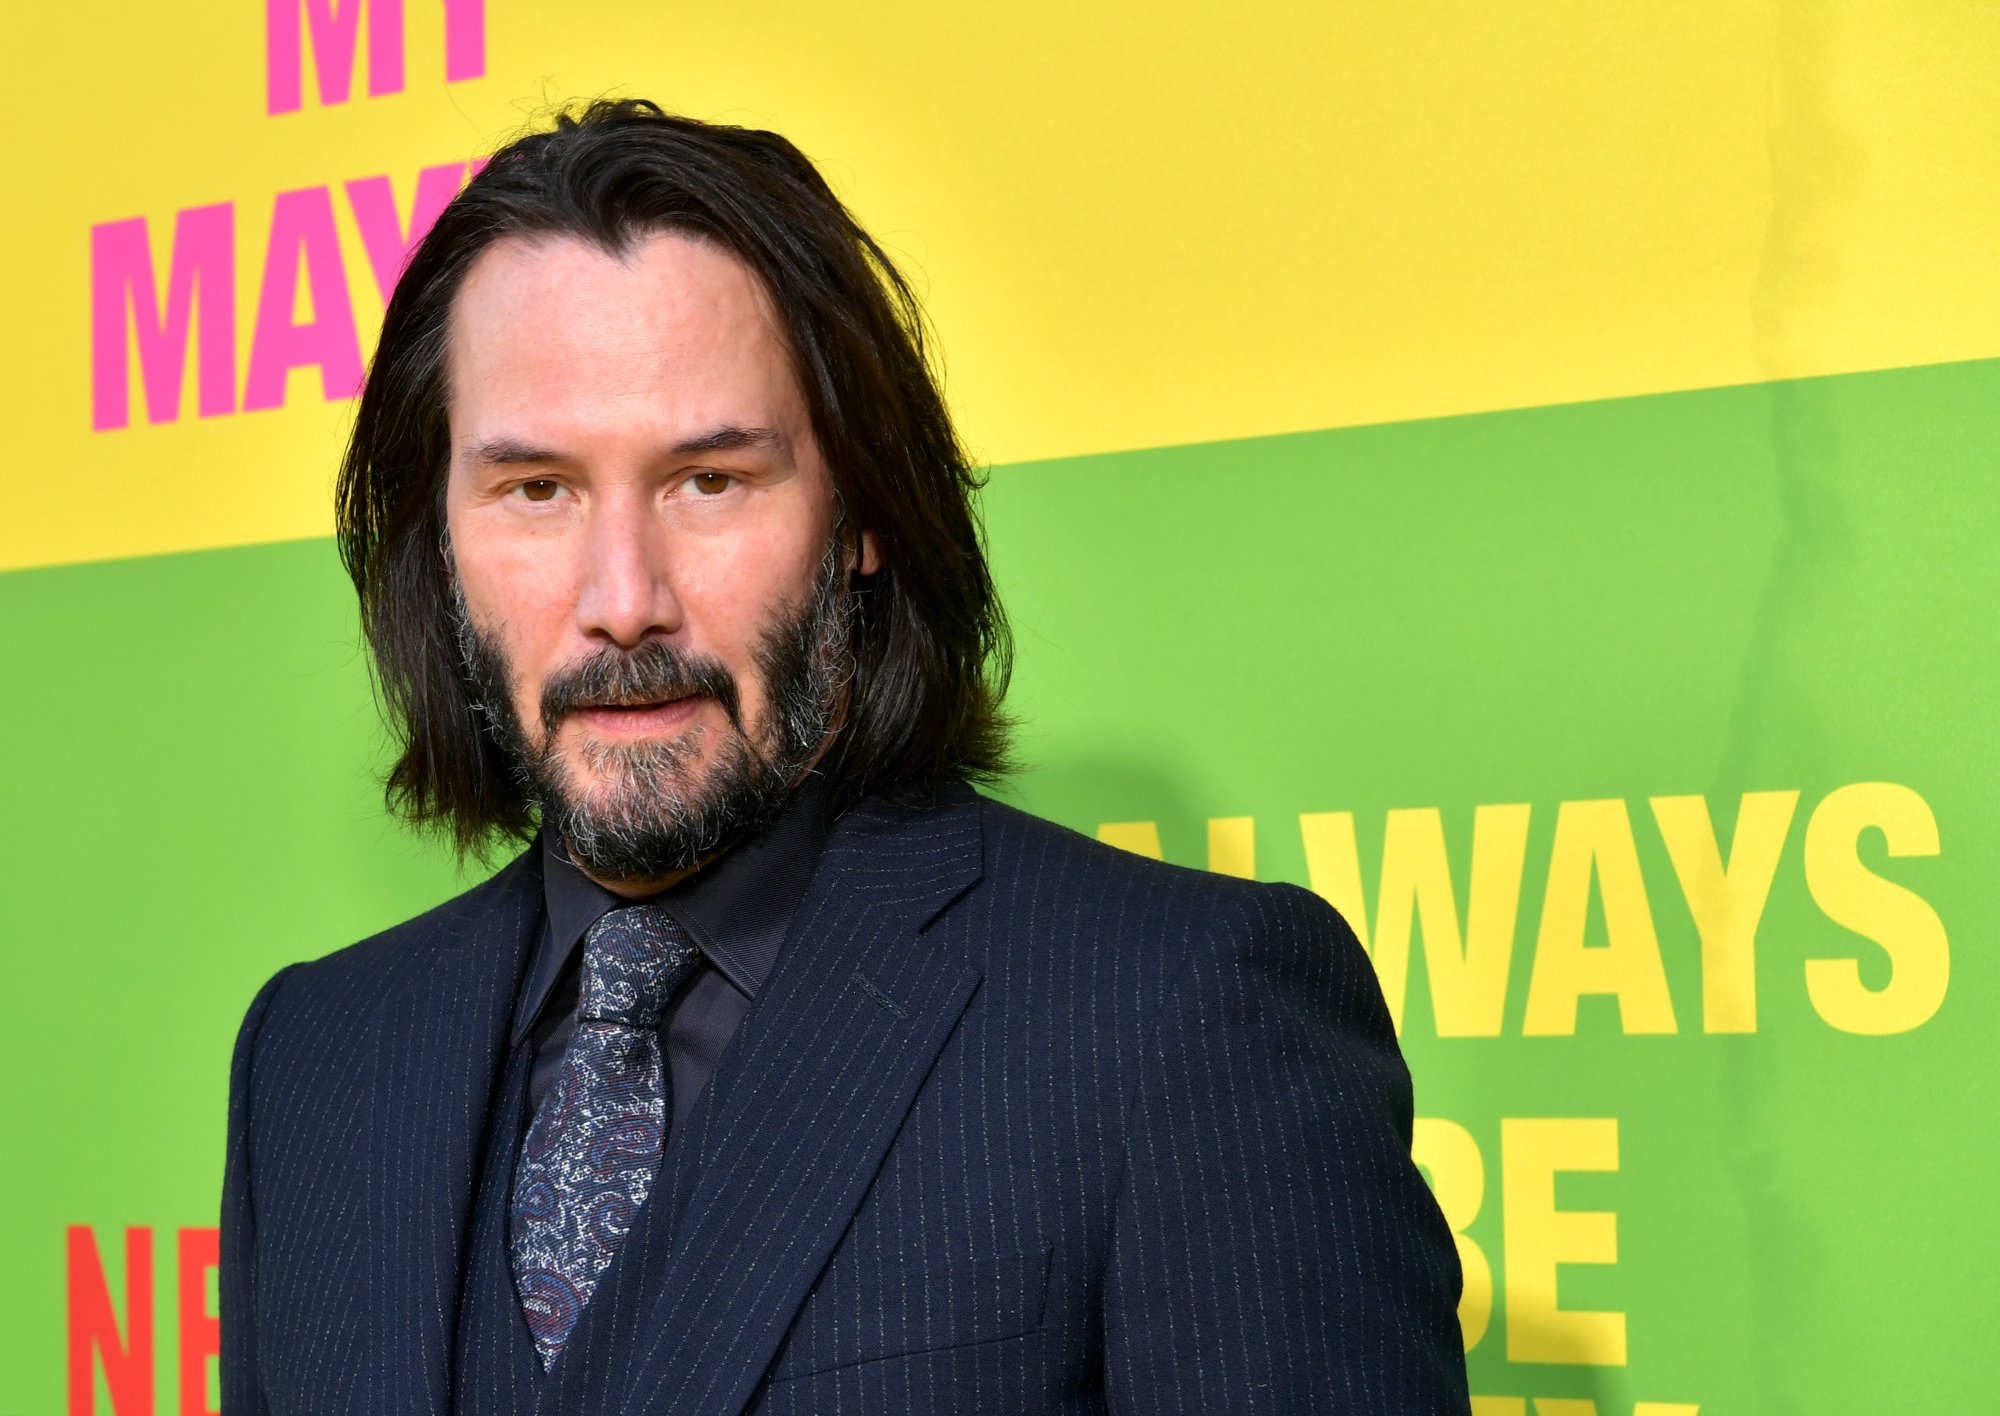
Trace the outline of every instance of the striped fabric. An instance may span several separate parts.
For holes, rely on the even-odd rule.
[[[766,990],[669,1150],[650,1241],[634,1233],[575,1335],[586,1374],[539,1384],[462,1343],[526,1340],[461,1320],[493,1228],[472,1223],[488,1127],[509,1131],[507,1018],[541,905],[531,861],[384,935],[275,977],[252,1005],[235,1054],[223,1220],[223,1383],[228,1416],[267,1412],[667,1413],[1465,1412],[1468,1408],[1455,1310],[1459,1279],[1452,1241],[1409,1157],[1410,1086],[1367,960],[1335,913],[1307,892],[1178,869],[1124,854],[962,790],[925,806],[870,801],[842,818]]]

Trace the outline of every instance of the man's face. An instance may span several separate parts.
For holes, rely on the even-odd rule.
[[[655,885],[770,813],[821,748],[845,661],[846,574],[876,569],[868,537],[851,553],[837,543],[831,481],[816,444],[777,314],[759,279],[735,256],[686,235],[657,235],[620,258],[576,239],[502,240],[476,259],[454,304],[449,344],[451,462],[445,504],[462,605],[460,637],[477,693],[545,817],[592,875],[641,888]]]

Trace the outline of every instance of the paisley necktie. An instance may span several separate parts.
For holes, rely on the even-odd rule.
[[[657,905],[639,905],[611,911],[589,929],[584,945],[576,1029],[563,1054],[559,1072],[533,1118],[517,1165],[511,1209],[511,1263],[524,1316],[545,1368],[552,1366],[653,1186],[662,1153],[667,1115],[667,1082],[657,1025],[665,1006],[699,963],[699,951],[679,925]]]

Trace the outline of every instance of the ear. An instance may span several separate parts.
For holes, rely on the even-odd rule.
[[[880,572],[881,562],[877,541],[872,531],[863,531],[858,538],[858,552],[857,563],[852,570],[862,576],[872,576]]]

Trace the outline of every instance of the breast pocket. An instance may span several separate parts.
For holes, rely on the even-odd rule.
[[[1042,1325],[1051,1251],[1044,1249],[932,1268],[897,1268],[891,1264],[849,1264],[836,1269],[810,1299],[770,1376],[773,1381],[808,1375],[875,1360],[1011,1338],[1035,1331]]]

